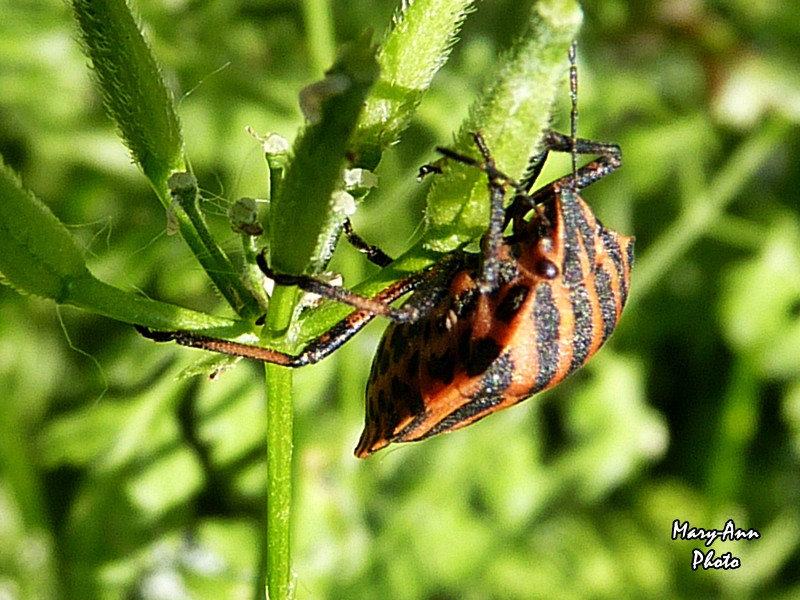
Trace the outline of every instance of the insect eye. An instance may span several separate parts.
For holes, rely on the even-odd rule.
[[[558,268],[555,263],[547,259],[541,259],[536,262],[535,268],[538,275],[545,279],[551,280],[557,277],[559,273]]]

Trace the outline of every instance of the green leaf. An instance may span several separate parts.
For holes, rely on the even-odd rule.
[[[406,129],[420,101],[430,86],[434,76],[446,61],[462,24],[475,0],[418,0],[412,3],[404,3],[403,11],[396,16],[378,54],[380,77],[368,97],[359,122],[354,148],[359,166],[374,170],[380,160],[382,151],[396,141],[402,131]]]
[[[83,255],[66,228],[42,201],[24,189],[16,174],[0,160],[0,271],[8,283],[21,292],[58,300],[64,296],[65,282],[71,278],[88,275]]]
[[[242,332],[231,320],[214,317],[122,291],[98,280],[87,269],[82,252],[66,228],[42,201],[24,189],[16,174],[0,161],[0,272],[6,282],[21,292],[52,299],[59,303],[72,305],[125,322],[163,329],[192,329],[235,328],[234,334]]]
[[[552,103],[559,89],[559,84],[568,65],[567,56],[569,47],[576,35],[582,20],[581,9],[575,0],[542,0],[534,5],[526,30],[501,62],[497,76],[471,108],[470,115],[458,133],[455,146],[460,151],[470,154],[476,153],[469,133],[480,130],[499,167],[513,177],[521,176],[530,157],[540,150],[541,134],[549,128]],[[481,235],[487,227],[489,201],[483,174],[473,167],[449,162],[443,176],[437,177],[429,195],[426,213],[425,247],[439,252],[447,252]]]
[[[172,170],[183,168],[183,144],[180,125],[171,95],[163,80],[158,64],[124,0],[73,0],[72,7],[79,26],[83,48],[90,60],[108,113],[116,122],[121,134],[133,157],[158,191],[164,192],[167,178]]]

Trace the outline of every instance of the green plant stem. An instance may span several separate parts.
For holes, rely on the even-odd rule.
[[[267,481],[266,536],[262,543],[262,566],[266,566],[266,574],[259,573],[256,591],[264,589],[264,575],[266,575],[267,597],[271,600],[289,600],[293,595],[293,579],[291,569],[291,517],[293,426],[292,370],[281,366],[265,364],[267,407]],[[275,339],[284,336],[291,320],[296,296],[296,288],[276,287],[272,297],[265,327],[265,335],[271,345]],[[263,594],[254,596],[263,600]]]
[[[142,325],[155,329],[173,330],[178,329],[194,330],[227,329],[227,335],[234,337],[243,332],[242,326],[248,326],[241,322],[239,327],[232,320],[194,311],[170,304],[157,301],[123,291],[96,279],[88,272],[83,276],[65,280],[62,295],[53,299],[60,304],[67,304],[123,322]]]
[[[254,318],[259,312],[258,305],[248,290],[244,287],[231,261],[210,234],[204,219],[196,206],[188,208],[182,206],[182,210],[174,210],[172,214],[177,223],[180,234],[213,283],[231,307],[244,318]],[[170,208],[169,193],[156,190],[165,208]]]
[[[366,95],[378,74],[374,49],[365,35],[344,49],[324,80],[307,87],[301,94],[310,122],[293,147],[293,157],[270,201],[270,262],[276,269],[290,273],[311,272],[324,261],[325,243],[319,242],[332,218],[331,195],[339,183],[348,141],[351,136]],[[292,404],[292,374],[290,369],[267,364],[265,368],[267,403],[267,525],[262,550],[267,556],[260,563],[266,566],[266,584],[270,600],[288,600],[293,594],[291,562]],[[262,339],[267,346],[291,352],[295,350],[287,338],[297,296],[297,289],[278,286],[273,292]],[[282,170],[280,157],[268,158],[272,180],[276,184]]]
[[[291,521],[293,426],[292,391],[292,370],[283,367],[267,364],[265,368],[267,380],[267,462],[268,474],[267,497],[267,524],[266,555],[268,599],[273,600],[287,600],[292,597],[293,581],[291,569]]]
[[[182,210],[174,210],[173,214],[178,219],[181,232],[185,230],[184,238],[200,261],[204,265],[209,276],[232,308],[245,319],[255,318],[261,311],[252,293],[248,290],[228,257],[214,239],[198,206],[198,187],[196,178],[192,174],[185,172],[176,172],[169,178],[169,187],[172,197]],[[188,219],[188,223],[183,222],[182,213]]]

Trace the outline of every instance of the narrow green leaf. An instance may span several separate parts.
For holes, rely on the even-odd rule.
[[[65,281],[71,278],[88,274],[82,252],[64,226],[45,204],[24,188],[15,173],[0,160],[0,271],[8,283],[21,292],[58,300],[63,297]]]
[[[170,172],[183,167],[183,144],[180,125],[171,95],[163,80],[158,64],[124,0],[73,0],[72,7],[79,26],[83,48],[91,62],[107,112],[116,122],[121,134],[133,157],[157,190],[163,191]]]
[[[573,0],[541,0],[534,5],[526,31],[502,60],[496,78],[470,110],[470,115],[457,135],[456,148],[471,155],[477,154],[469,132],[480,130],[500,168],[511,176],[521,176],[530,156],[539,150],[542,132],[550,126],[552,104],[568,65],[567,56],[569,47],[581,24],[582,14],[579,5]],[[425,246],[438,252],[445,252],[476,238],[485,231],[488,219],[488,195],[483,174],[475,168],[449,162],[443,176],[437,177],[427,200]]]
[[[231,328],[229,335],[234,336],[242,332],[232,320],[214,317],[122,291],[94,278],[85,265],[83,253],[66,228],[45,204],[24,188],[15,173],[0,161],[0,268],[4,281],[21,292],[52,299],[59,303],[72,305],[125,322],[139,324],[158,329],[197,329]]]
[[[245,332],[249,324],[194,311],[120,290],[95,278],[87,271],[83,276],[66,281],[63,295],[59,302],[74,306],[127,323],[143,325],[154,329],[171,330],[177,329],[199,331],[231,337],[235,337]]]
[[[412,3],[404,3],[404,10],[394,18],[392,27],[387,34],[378,55],[378,63],[381,69],[380,77],[368,97],[359,124],[353,150],[358,157],[358,165],[373,170],[380,160],[381,152],[394,142],[409,123],[420,101],[430,86],[434,76],[446,61],[465,17],[475,0],[417,0]]]

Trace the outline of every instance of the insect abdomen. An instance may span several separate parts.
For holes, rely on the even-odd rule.
[[[517,403],[556,384],[587,361],[601,347],[616,326],[627,298],[633,255],[633,239],[600,226],[591,210],[576,193],[567,190],[555,192],[550,216],[553,226],[552,239],[531,237],[514,250],[505,245],[506,261],[513,261],[512,256],[523,256],[515,275],[491,295],[477,295],[470,272],[463,271],[450,283],[450,299],[418,324],[391,324],[381,342],[368,384],[366,426],[355,454],[362,458],[393,442],[415,441],[466,426],[494,412]]]
[[[633,258],[633,238],[605,228],[599,223],[591,210],[580,197],[569,190],[563,190],[553,204],[554,235],[555,241],[552,252],[542,253],[541,243],[532,252],[534,260],[550,260],[559,266],[559,276],[551,280],[542,279],[536,283],[536,300],[533,310],[531,336],[536,336],[528,342],[536,346],[535,359],[536,371],[533,383],[521,399],[555,385],[586,362],[605,342],[616,327],[627,299]],[[514,347],[523,347],[527,345],[521,341]]]

